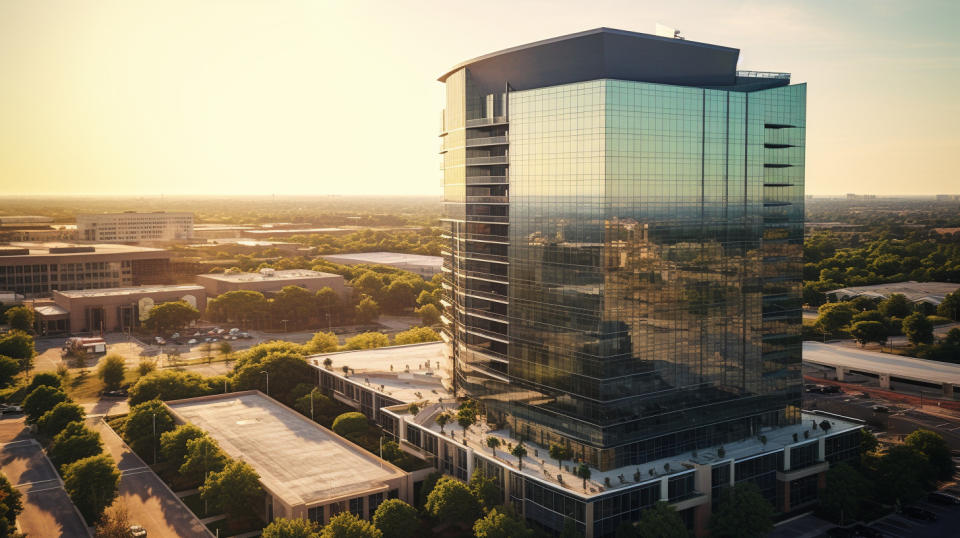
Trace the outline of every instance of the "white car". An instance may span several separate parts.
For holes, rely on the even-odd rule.
[[[197,344],[198,341],[197,340],[192,338],[193,339],[188,340],[187,344],[192,345]]]
[[[146,530],[140,525],[132,525],[128,528],[129,536],[133,538],[146,538],[147,534]]]

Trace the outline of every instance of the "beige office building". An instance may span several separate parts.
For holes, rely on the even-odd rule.
[[[148,213],[132,212],[121,213],[85,214],[77,214],[78,239],[85,241],[108,242],[164,241],[186,240],[193,238],[194,217],[192,212],[152,212]]]

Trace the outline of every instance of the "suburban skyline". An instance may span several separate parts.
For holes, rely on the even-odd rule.
[[[921,2],[902,5],[891,2],[719,2],[700,7],[691,2],[650,3],[606,2],[585,7],[577,3],[492,3],[486,11],[434,1],[405,6],[371,2],[317,3],[289,2],[104,2],[93,4],[9,2],[0,7],[0,67],[7,81],[0,89],[0,184],[4,194],[182,195],[199,194],[414,194],[439,195],[438,114],[444,87],[435,79],[455,64],[486,52],[602,26],[653,34],[656,22],[679,28],[686,39],[741,49],[740,68],[792,72],[794,83],[808,82],[807,193],[817,195],[856,193],[923,195],[957,192],[953,173],[960,137],[950,129],[960,117],[960,108],[952,98],[958,79],[958,43],[950,27],[960,8],[947,2]]]

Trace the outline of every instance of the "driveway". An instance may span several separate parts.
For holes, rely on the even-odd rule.
[[[30,536],[90,536],[89,530],[63,488],[59,476],[37,441],[27,436],[22,418],[0,420],[0,438],[5,442],[0,448],[0,468],[13,485],[23,493],[23,511],[17,519],[20,530]]]
[[[122,474],[118,497],[113,506],[122,505],[126,507],[132,524],[138,524],[144,527],[149,537],[208,537],[212,535],[206,528],[165,485],[160,479],[123,441],[120,437],[100,419],[90,419],[90,426],[99,432],[107,450],[114,458]]]

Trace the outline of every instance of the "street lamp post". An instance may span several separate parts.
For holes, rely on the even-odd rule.
[[[151,413],[152,421],[153,443],[153,456],[154,454],[153,463],[155,464],[157,463],[156,434],[156,413]]]
[[[315,422],[314,413],[314,393],[315,393],[317,389],[315,388],[311,391],[310,396],[310,408],[311,420]]]
[[[287,326],[288,320],[286,319],[282,319],[284,320],[281,320],[284,326],[284,331],[286,334],[287,330]]]
[[[270,394],[269,387],[269,372],[265,371],[261,371],[260,373],[266,375],[266,393],[269,397]]]

